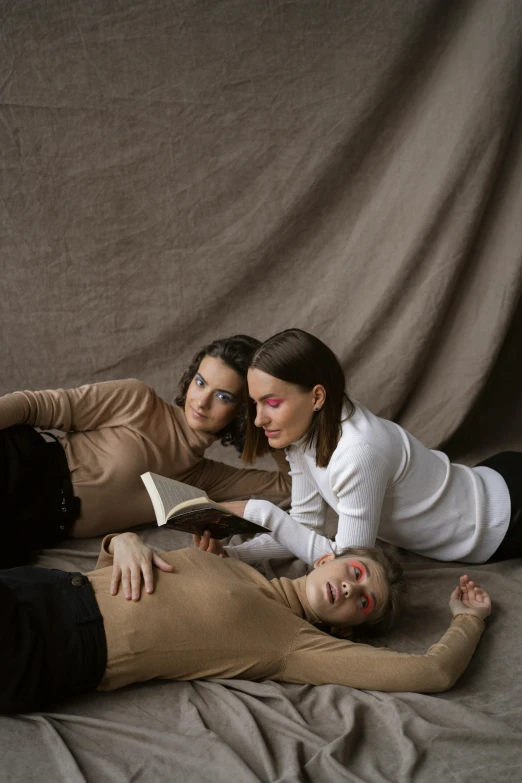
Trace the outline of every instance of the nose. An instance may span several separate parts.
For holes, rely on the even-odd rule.
[[[196,407],[200,410],[204,410],[208,408],[210,404],[211,398],[211,394],[203,390],[197,397],[196,402]]]
[[[357,594],[357,586],[349,581],[343,581],[342,584],[342,590],[345,598],[349,598]]]
[[[258,406],[254,423],[256,427],[262,427],[268,423],[269,419],[266,414],[260,406]]]

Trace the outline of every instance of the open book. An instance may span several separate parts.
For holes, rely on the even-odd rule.
[[[209,499],[204,491],[187,484],[149,472],[140,475],[152,501],[158,525],[166,525],[175,530],[201,535],[208,529],[213,538],[220,539],[239,533],[252,535],[262,532],[267,532],[264,528],[237,515],[215,502]]]

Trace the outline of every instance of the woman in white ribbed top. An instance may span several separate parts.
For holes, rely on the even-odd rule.
[[[293,555],[311,564],[327,552],[339,554],[348,546],[373,546],[377,538],[439,560],[479,563],[494,559],[522,556],[522,535],[517,525],[522,515],[522,453],[504,452],[473,468],[452,464],[444,453],[430,450],[395,423],[382,419],[346,396],[344,372],[332,351],[318,339],[299,329],[289,329],[270,338],[256,351],[247,376],[251,401],[244,456],[248,462],[267,452],[269,447],[285,448],[292,479],[292,506],[288,514],[270,502],[258,500],[224,504],[271,531],[238,546],[226,548],[224,553],[250,563]],[[337,533],[333,541],[325,536],[325,517],[327,504],[339,515]],[[218,542],[212,542],[215,551],[220,549]]]

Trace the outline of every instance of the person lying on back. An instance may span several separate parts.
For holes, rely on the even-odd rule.
[[[110,690],[156,678],[186,680],[211,677],[282,681],[320,685],[330,683],[384,691],[440,692],[450,687],[466,668],[484,628],[484,618],[490,614],[489,595],[465,575],[451,595],[450,608],[454,617],[442,640],[423,655],[404,654],[331,636],[321,628],[346,635],[361,625],[380,633],[395,621],[403,598],[403,571],[379,550],[353,548],[339,557],[329,553],[318,560],[312,573],[297,579],[267,579],[250,566],[234,558],[220,558],[207,551],[208,536],[201,541],[199,547],[174,551],[161,556],[154,553],[133,533],[105,537],[96,570],[85,575],[28,566],[0,571],[0,626],[4,641],[0,650],[0,713],[42,710],[64,698],[95,689]],[[158,567],[154,590],[151,581],[151,561]],[[143,572],[147,594],[138,600]],[[119,581],[128,600],[116,595]]]

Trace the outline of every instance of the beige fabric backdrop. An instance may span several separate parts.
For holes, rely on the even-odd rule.
[[[520,386],[513,388],[522,339],[515,315],[522,284],[522,166],[520,96],[522,9],[519,1],[367,0],[281,2],[274,0],[136,1],[3,0],[0,45],[0,264],[2,285],[0,391],[76,384],[137,375],[170,399],[181,371],[192,353],[209,339],[240,331],[262,338],[293,324],[312,331],[332,346],[344,362],[351,392],[378,413],[397,420],[432,447],[456,434],[491,379],[477,416],[449,446],[457,456],[522,445]],[[500,372],[496,363],[509,338],[511,352]]]
[[[170,399],[189,356],[207,340],[240,331],[263,337],[294,324],[314,332],[333,347],[344,362],[351,392],[378,413],[395,418],[431,446],[446,445],[452,455],[471,461],[501,448],[522,447],[522,229],[522,115],[521,111],[522,3],[518,0],[0,0],[0,393],[19,388],[42,388],[129,376],[141,377]],[[0,783],[164,781],[350,783],[518,782],[522,779],[521,572],[519,559],[473,569],[494,596],[495,613],[469,669],[452,691],[442,695],[381,694],[344,688],[242,682],[147,683],[113,694],[88,694],[45,714],[0,719]],[[440,637],[449,619],[446,602],[462,568],[404,553],[405,569],[414,589],[404,625],[386,642],[404,651],[423,652]],[[41,554],[37,564],[71,570],[93,568],[100,541],[70,541]],[[186,546],[186,536],[151,527],[143,536],[159,549]],[[282,563],[282,574],[302,573],[302,563]]]

